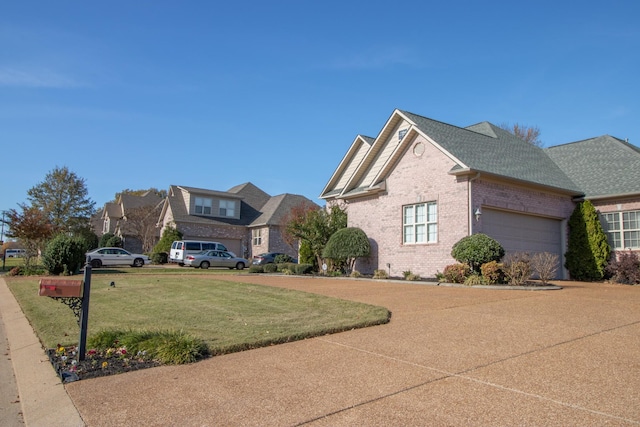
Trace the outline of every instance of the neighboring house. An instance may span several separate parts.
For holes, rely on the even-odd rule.
[[[371,240],[373,254],[367,259],[359,260],[356,268],[365,274],[382,268],[397,276],[409,270],[424,277],[433,277],[448,265],[456,262],[451,256],[452,246],[463,237],[476,233],[485,233],[500,242],[507,252],[550,252],[558,255],[562,266],[567,246],[567,222],[577,203],[587,197],[603,212],[611,239],[630,237],[614,247],[640,249],[638,238],[640,215],[640,154],[639,149],[618,139],[607,136],[546,149],[539,148],[488,122],[461,128],[396,109],[376,137],[357,136],[320,195],[328,204],[341,203],[347,207],[349,226],[362,228]],[[561,268],[557,277],[568,278],[568,272]]]
[[[100,236],[107,233],[111,233],[122,238],[124,249],[137,253],[150,252],[160,236],[159,231],[155,226],[158,213],[162,205],[163,199],[155,193],[147,192],[140,196],[128,194],[121,194],[115,202],[109,202],[105,204],[101,214],[102,226],[101,233],[96,233]]]
[[[224,191],[210,190],[183,186],[171,185],[163,205],[158,224],[162,232],[166,226],[172,226],[182,233],[185,240],[199,240],[216,241],[224,244],[231,251],[240,256],[247,258],[265,252],[281,252],[297,258],[297,243],[290,244],[284,240],[283,223],[293,207],[302,204],[318,206],[304,196],[289,194],[284,194],[272,197],[251,183],[246,183]]]

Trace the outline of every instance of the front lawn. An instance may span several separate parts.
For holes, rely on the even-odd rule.
[[[302,292],[265,286],[225,282],[224,276],[198,270],[202,275],[190,274],[193,269],[183,270],[184,274],[171,274],[166,271],[155,274],[143,267],[142,269],[126,269],[128,274],[111,273],[107,270],[97,270],[92,277],[88,326],[88,336],[107,330],[183,331],[205,341],[212,355],[221,354],[363,327],[387,323],[390,317],[389,311],[385,308]],[[38,296],[38,277],[4,277],[45,348],[56,348],[57,344],[67,345],[78,343],[79,328],[72,310],[62,303],[51,298]],[[82,279],[81,275],[72,278]]]

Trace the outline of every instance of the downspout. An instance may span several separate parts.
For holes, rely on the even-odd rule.
[[[473,220],[474,210],[472,206],[472,181],[474,181],[480,177],[481,173],[477,172],[476,176],[468,179],[468,235],[471,235],[472,233]]]

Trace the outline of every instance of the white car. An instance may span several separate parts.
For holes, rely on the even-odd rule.
[[[100,248],[86,253],[86,256],[90,257],[90,263],[93,268],[99,268],[103,266],[122,265],[129,265],[133,267],[141,267],[146,263],[150,263],[150,260],[148,256],[141,254],[133,254],[121,248],[111,247]]]

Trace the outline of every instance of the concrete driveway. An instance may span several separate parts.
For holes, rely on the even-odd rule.
[[[562,282],[564,289],[551,291],[516,291],[444,287],[412,283],[242,275],[227,279],[291,288],[384,306],[394,313],[389,324],[223,356],[184,366],[168,366],[68,384],[66,389],[87,426],[156,425],[207,426],[291,426],[298,425],[331,426],[447,425],[512,426],[627,426],[640,425],[640,287]]]

